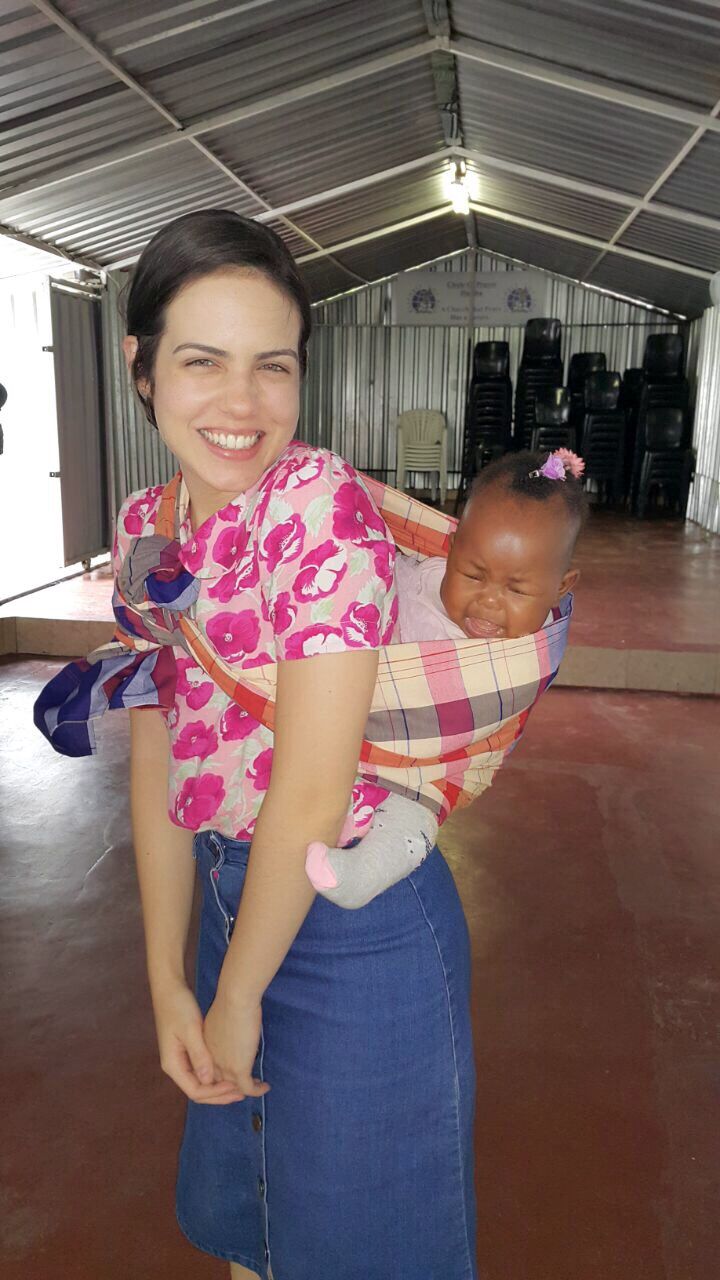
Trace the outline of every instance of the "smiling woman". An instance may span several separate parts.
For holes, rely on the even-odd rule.
[[[207,678],[180,628],[161,652],[143,639],[118,678],[131,706],[131,803],[150,983],[162,1067],[189,1099],[177,1183],[177,1219],[192,1244],[233,1264],[233,1276],[353,1279],[384,1280],[390,1275],[470,1280],[476,1276],[472,1143],[474,1078],[469,1009],[468,933],[452,877],[437,848],[415,873],[361,910],[348,914],[315,894],[304,868],[309,841],[349,844],[389,792],[360,771],[359,760],[378,670],[378,649],[393,641],[397,617],[393,539],[359,475],[341,457],[294,441],[311,324],[310,306],[291,255],[273,231],[227,210],[189,214],[157,233],[142,255],[128,294],[125,356],[149,421],[182,464],[174,483],[129,495],[118,516],[113,559],[120,601],[140,597],[149,604],[148,627],[186,608],[204,641],[240,671],[278,664],[273,727],[238,706],[214,678]],[[196,874],[204,897],[194,992],[185,979],[185,955]]]

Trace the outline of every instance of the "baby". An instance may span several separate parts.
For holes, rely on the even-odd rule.
[[[527,452],[509,454],[482,470],[474,482],[447,557],[421,560],[399,553],[396,562],[400,642],[445,639],[501,640],[525,636],[541,629],[562,597],[574,587],[580,572],[571,566],[575,543],[587,511],[587,500],[580,482],[585,463],[569,450],[559,450],[549,456]],[[371,827],[358,846],[348,849],[332,848],[315,841],[307,849],[306,871],[313,886],[334,904],[357,909],[416,869],[434,846],[438,823],[433,813],[416,801],[392,793],[375,811]]]

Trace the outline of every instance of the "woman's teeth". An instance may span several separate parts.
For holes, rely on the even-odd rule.
[[[216,446],[233,451],[240,451],[247,450],[254,446],[260,437],[261,433],[257,432],[251,435],[245,435],[229,434],[207,430],[200,430],[200,434],[210,443]]]

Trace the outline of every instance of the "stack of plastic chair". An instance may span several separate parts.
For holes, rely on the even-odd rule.
[[[477,343],[474,351],[472,380],[469,387],[463,445],[462,468],[457,500],[459,504],[472,478],[488,462],[508,451],[512,445],[511,421],[512,417],[512,385],[509,375],[509,346],[507,342],[488,342]]]
[[[683,422],[687,428],[689,403],[689,384],[683,373],[683,340],[679,333],[649,335],[647,339],[643,364],[643,378],[637,414],[637,426],[633,448],[633,461],[631,487],[631,504],[637,507],[642,463],[646,447],[647,422],[654,409],[673,408],[681,412]]]
[[[444,414],[438,411],[426,410],[411,410],[400,414],[397,421],[397,444],[396,487],[404,491],[406,473],[412,471],[438,473],[440,500],[444,504],[447,498],[447,426]],[[432,495],[436,494],[435,486]]]
[[[675,406],[659,406],[648,411],[644,425],[644,448],[639,463],[639,476],[635,506],[636,514],[642,518],[646,514],[651,494],[659,489],[666,502],[676,504],[681,515],[685,514],[693,468],[693,453],[689,447],[687,417],[683,409]]]
[[[579,436],[583,421],[586,407],[584,393],[586,379],[592,374],[605,371],[607,367],[605,352],[582,352],[573,354],[570,361],[568,373],[568,388],[571,406],[570,417],[571,424],[576,428]]]
[[[622,380],[619,405],[625,416],[625,453],[623,473],[623,493],[627,499],[630,493],[641,395],[644,383],[644,375],[642,367],[630,367],[625,370]]]
[[[625,413],[619,406],[621,379],[618,372],[599,372],[589,376],[585,382],[585,409],[581,437],[580,452],[585,462],[585,481],[596,485],[599,497],[615,502],[624,496],[625,422]]]
[[[561,356],[561,325],[558,319],[533,319],[526,323],[523,355],[518,375],[515,404],[514,440],[516,448],[528,448],[531,444],[533,430],[536,426],[535,405],[538,394],[563,386],[563,364]]]
[[[530,446],[533,451],[553,451],[559,448],[575,449],[575,428],[570,425],[570,395],[565,387],[558,387],[538,393],[536,398],[535,409],[536,424],[532,430]]]

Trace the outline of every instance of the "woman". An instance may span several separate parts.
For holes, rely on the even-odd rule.
[[[176,522],[181,564],[199,585],[194,617],[224,655],[242,668],[279,661],[274,735],[229,701],[181,649],[176,649],[177,682],[173,709],[131,711],[131,803],[151,989],[162,1067],[190,1099],[179,1165],[177,1208],[181,1228],[199,1249],[230,1261],[232,1277],[282,1280],[470,1280],[475,1276],[471,1133],[474,1086],[468,1003],[469,961],[467,930],[454,883],[437,849],[412,876],[353,914],[317,898],[304,872],[305,848],[315,838],[332,845],[387,794],[355,777],[377,666],[377,648],[391,639],[396,617],[392,541],[353,469],[335,455],[294,442],[311,319],[309,304],[291,256],[274,232],[227,210],[189,213],[158,232],[141,257],[128,295],[125,355],[147,415],[182,466]],[[118,517],[115,571],[152,531],[160,489],[129,497]],[[195,995],[186,983],[184,963],[196,867],[203,893]]]

